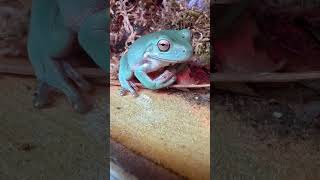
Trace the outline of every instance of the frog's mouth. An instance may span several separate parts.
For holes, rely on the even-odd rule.
[[[147,57],[153,60],[161,61],[169,63],[169,65],[171,65],[179,63],[185,62],[187,62],[185,61],[189,59],[165,59],[157,57],[154,57],[150,55],[147,56]]]

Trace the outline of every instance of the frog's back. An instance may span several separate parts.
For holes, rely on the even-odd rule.
[[[107,5],[108,7],[107,1],[103,0],[57,0],[60,12],[61,13],[64,20],[65,25],[75,31],[77,31],[85,19],[95,13],[95,12],[106,11],[106,17],[107,15]]]
[[[129,46],[128,51],[128,56],[130,57],[130,61],[129,64],[133,64],[132,65],[137,63],[143,59],[143,56],[146,51],[146,50],[150,44],[151,44],[153,39],[155,38],[156,34],[157,33],[152,33],[144,35],[136,40],[135,41],[132,45]]]

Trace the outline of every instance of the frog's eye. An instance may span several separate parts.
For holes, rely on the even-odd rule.
[[[170,47],[170,42],[167,40],[160,40],[157,45],[160,51],[168,51]]]

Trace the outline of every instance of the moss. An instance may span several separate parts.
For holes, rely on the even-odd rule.
[[[125,49],[139,37],[144,34],[164,29],[176,29],[189,28],[193,33],[192,45],[193,45],[195,54],[198,60],[210,63],[210,41],[209,43],[210,35],[210,10],[201,11],[194,9],[187,9],[185,0],[180,0],[178,4],[176,0],[163,0],[162,4],[158,4],[154,1],[144,1],[138,0],[134,1],[122,0],[118,1],[112,0],[110,4],[112,18],[111,25],[111,45],[114,50],[113,56],[119,59],[119,54]],[[210,1],[206,1],[208,7]]]

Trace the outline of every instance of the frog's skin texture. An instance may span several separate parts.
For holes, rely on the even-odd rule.
[[[176,76],[171,72],[167,70],[163,72],[160,76],[153,80],[146,74],[148,73],[156,71],[163,67],[174,64],[187,62],[193,54],[193,49],[191,43],[192,33],[187,29],[183,29],[181,30],[164,30],[148,34],[136,40],[129,48],[126,54],[123,55],[120,60],[119,79],[121,86],[121,90],[120,95],[124,95],[129,91],[133,96],[137,96],[136,88],[130,80],[134,75],[138,79],[145,88],[154,90],[168,87],[176,81]]]
[[[62,92],[66,95],[76,111],[81,112],[86,112],[89,108],[87,103],[85,103],[79,90],[88,91],[90,88],[89,84],[68,64],[65,57],[76,41],[82,48],[92,59],[98,66],[106,72],[108,72],[109,53],[108,46],[109,46],[108,29],[107,1],[103,0],[33,0],[31,10],[31,19],[28,40],[28,54],[38,80],[38,84],[37,91],[34,98],[34,106],[39,108],[43,107],[49,103],[48,99],[50,90],[53,88]]]

